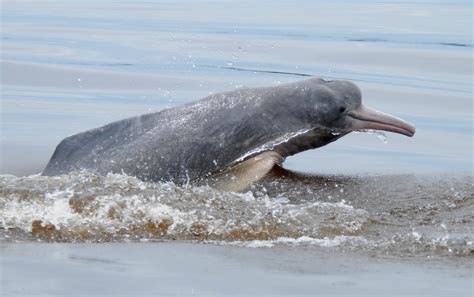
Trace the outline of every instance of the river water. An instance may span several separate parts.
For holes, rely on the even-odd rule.
[[[463,296],[471,291],[474,217],[472,105],[472,1],[238,1],[1,1],[1,36],[0,233],[3,290],[6,295],[117,294],[209,295],[236,294],[275,295],[267,289],[272,277],[257,283],[250,278],[266,274],[296,286],[280,287],[281,295],[315,292],[312,284],[317,283],[321,294],[382,294],[390,285],[379,273],[395,280],[401,273],[403,285],[393,291],[394,296],[412,294]],[[309,76],[351,80],[361,88],[365,104],[410,121],[418,128],[415,137],[353,133],[323,148],[302,153],[287,159],[284,167],[306,173],[282,178],[269,176],[245,193],[227,193],[203,186],[178,186],[171,183],[148,183],[123,175],[96,176],[86,171],[58,177],[39,176],[59,141],[67,136],[120,119],[183,104],[217,92],[243,87],[268,86],[304,79]],[[159,278],[166,275],[174,281],[143,284],[140,290],[112,285],[118,280]],[[199,267],[207,267],[203,275],[220,278],[221,284],[194,281],[185,286],[178,279],[195,277]],[[105,271],[106,279],[88,292],[75,285],[92,280],[98,271]],[[248,281],[243,292],[229,284],[235,278]],[[329,277],[309,264],[332,266]],[[151,264],[167,263],[174,268],[152,270]],[[32,264],[30,283],[21,277]],[[185,264],[174,255],[177,251],[187,255]],[[74,267],[86,269],[76,275]],[[359,275],[359,266],[368,267]],[[166,273],[178,273],[174,279]]]

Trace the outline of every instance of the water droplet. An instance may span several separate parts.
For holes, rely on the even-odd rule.
[[[387,137],[385,133],[381,131],[375,131],[375,135],[385,144],[388,143]]]
[[[357,131],[353,131],[356,133],[363,133],[371,135],[374,135],[385,144],[388,143],[388,138],[384,132],[383,131],[373,130],[361,130]]]

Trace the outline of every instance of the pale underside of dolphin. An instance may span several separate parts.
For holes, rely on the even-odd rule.
[[[101,175],[109,173],[124,173],[148,181],[173,181],[179,183],[207,180],[216,187],[233,191],[241,190],[263,177],[276,165],[280,165],[287,157],[306,150],[321,147],[353,131],[370,129],[388,131],[413,136],[416,130],[413,126],[400,119],[361,105],[361,92],[353,83],[346,81],[326,81],[317,77],[288,84],[270,87],[240,89],[212,95],[197,101],[180,106],[122,120],[66,138],[57,147],[43,174],[47,176],[64,174],[75,171],[87,170]]]

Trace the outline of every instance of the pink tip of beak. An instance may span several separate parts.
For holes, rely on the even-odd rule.
[[[411,137],[414,135],[416,130],[414,126],[401,119],[398,118],[365,106],[361,105],[360,107],[348,113],[348,116],[353,119],[351,129],[355,131],[360,130],[380,130],[402,134]]]

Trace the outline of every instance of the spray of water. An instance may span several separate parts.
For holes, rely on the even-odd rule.
[[[375,135],[382,143],[387,144],[388,142],[388,138],[386,134],[382,131],[374,130],[357,130],[359,131],[355,131],[355,133],[363,133],[371,135]]]

